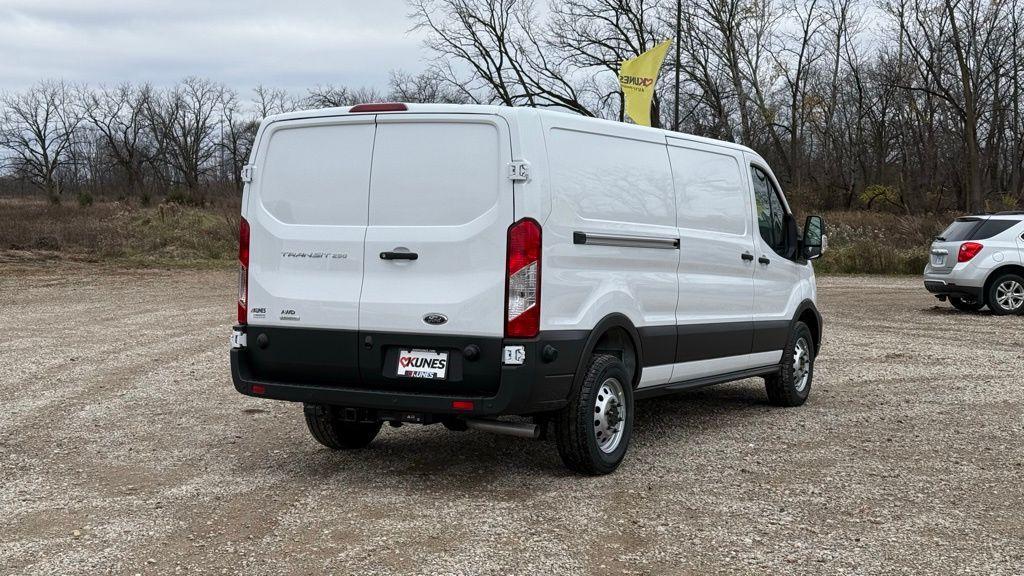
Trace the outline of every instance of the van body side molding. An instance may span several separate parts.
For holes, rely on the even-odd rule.
[[[638,236],[602,234],[573,231],[573,244],[580,245],[609,246],[643,248],[666,249],[680,249],[680,238],[674,237]]]

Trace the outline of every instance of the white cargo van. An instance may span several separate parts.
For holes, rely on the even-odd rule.
[[[378,104],[275,115],[263,121],[248,167],[242,208],[238,318],[232,337],[231,364],[235,388],[248,396],[303,402],[312,437],[332,449],[369,445],[384,422],[433,424],[536,437],[551,427],[562,459],[571,469],[588,474],[609,473],[622,461],[630,439],[636,399],[749,377],[764,377],[770,402],[786,406],[802,405],[809,393],[822,331],[811,259],[820,256],[825,232],[820,217],[809,218],[802,237],[770,167],[756,154],[743,146],[654,129],[536,109],[477,106]]]

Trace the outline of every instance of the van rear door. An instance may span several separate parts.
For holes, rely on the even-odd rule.
[[[501,116],[476,114],[379,114],[373,150],[362,293],[359,306],[360,335],[374,337],[374,333],[399,333],[501,337],[504,331],[506,235],[514,217],[513,184],[505,172],[512,157],[508,123]]]
[[[264,129],[255,159],[256,173],[250,193],[246,215],[250,225],[249,323],[258,326],[297,326],[357,330],[358,326],[358,306],[362,277],[372,150],[374,145],[374,115],[335,117],[274,122]]]

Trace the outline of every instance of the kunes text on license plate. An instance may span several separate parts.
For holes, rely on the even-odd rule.
[[[448,356],[447,352],[438,352],[430,350],[401,350],[398,359],[397,375],[401,376],[431,379],[444,379],[446,375]]]

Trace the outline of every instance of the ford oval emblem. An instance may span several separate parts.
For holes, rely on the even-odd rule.
[[[424,316],[423,319],[424,322],[431,325],[441,325],[446,323],[448,319],[445,315],[437,313],[431,313]]]

